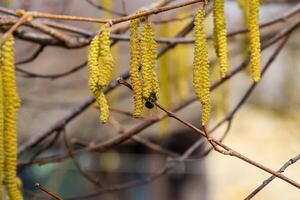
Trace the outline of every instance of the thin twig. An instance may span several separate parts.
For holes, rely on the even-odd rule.
[[[46,188],[42,185],[38,183],[36,183],[35,186],[37,188],[44,192],[50,196],[57,200],[64,200],[62,198],[55,194],[51,192]]]
[[[251,199],[257,194],[265,187],[277,177],[273,175],[271,176],[267,179],[259,186],[244,199],[245,200],[249,200]],[[281,173],[282,173],[291,165],[297,162],[300,158],[300,154],[298,154],[298,155],[290,159],[276,172]]]
[[[76,159],[73,155],[73,152],[68,142],[66,133],[65,129],[61,131],[63,131],[63,140],[68,153],[74,165],[82,176],[84,177],[89,181],[99,187],[103,188],[103,184],[99,181],[101,180],[96,180],[93,178],[82,169],[79,162],[78,163]]]
[[[20,65],[28,63],[33,61],[34,60],[42,53],[46,46],[44,45],[40,45],[38,49],[29,57],[23,60],[16,62],[15,65]]]

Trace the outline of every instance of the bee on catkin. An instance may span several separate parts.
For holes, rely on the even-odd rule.
[[[194,24],[195,43],[194,50],[193,75],[193,85],[195,93],[202,105],[202,125],[204,125],[208,122],[210,113],[210,87],[209,68],[209,64],[208,49],[206,41],[206,35],[203,29],[203,22],[205,15],[205,9],[200,9],[197,13],[195,17]]]
[[[214,42],[217,55],[219,59],[221,76],[223,79],[226,75],[228,70],[228,57],[227,38],[226,21],[225,17],[224,8],[224,0],[213,0],[213,4],[214,32]]]
[[[131,21],[130,26],[130,68],[129,73],[130,71],[130,77],[134,95],[134,110],[133,115],[136,117],[140,117],[142,113],[143,109],[143,103],[142,86],[139,74],[139,63],[140,59],[139,48],[139,27],[141,19],[135,19]]]
[[[110,49],[110,38],[109,40],[110,32],[110,27],[104,25],[101,34],[95,36],[91,42],[89,47],[88,58],[89,85],[90,90],[95,97],[100,108],[100,121],[103,123],[107,122],[109,114],[109,111],[107,102],[102,91],[109,83],[111,79],[113,70],[114,62]]]
[[[13,37],[10,36],[3,44],[1,48],[1,65],[2,83],[4,99],[4,141],[5,159],[4,166],[5,178],[5,182],[7,190],[8,198],[16,200],[22,200],[23,198],[21,193],[17,186],[16,177],[17,147],[16,118],[17,112],[20,105],[20,100],[17,92],[15,76],[14,67],[14,54],[13,50],[14,46],[14,42]]]
[[[260,78],[261,73],[260,66],[260,55],[261,51],[260,42],[259,21],[259,0],[249,0],[248,3],[249,5],[248,24],[249,31],[250,49],[251,56],[250,61],[252,78],[254,82],[258,82]]]
[[[141,51],[141,67],[143,86],[143,97],[147,99],[153,99],[157,100],[158,97],[159,87],[158,79],[156,74],[155,69],[157,57],[157,43],[156,43],[153,29],[149,21],[147,20],[146,20],[142,29],[141,36],[141,41],[140,45]],[[152,97],[155,96],[155,98]]]

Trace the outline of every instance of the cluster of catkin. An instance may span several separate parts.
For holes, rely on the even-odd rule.
[[[144,104],[151,109],[158,98],[159,84],[155,69],[157,57],[157,44],[155,40],[154,31],[149,21],[146,19],[144,23],[140,35],[139,32],[139,27],[142,19],[135,19],[131,21],[130,28],[130,77],[134,95],[134,111],[133,115],[136,117],[140,117],[142,113]],[[109,83],[112,77],[112,73],[114,65],[114,61],[110,49],[110,27],[105,25],[104,25],[100,34],[95,36],[91,42],[89,47],[88,60],[89,84],[89,89],[95,97],[99,107],[100,107],[100,121],[103,123],[107,122],[109,115],[109,107],[106,99],[103,90]],[[141,78],[140,73],[139,66],[141,66]]]
[[[202,7],[195,16],[194,25],[195,25],[194,30],[195,38],[194,55],[193,84],[195,93],[202,105],[202,126],[208,123],[210,112],[210,89],[209,66],[208,49],[206,41],[206,35],[203,29],[203,21],[205,17],[205,11]],[[260,77],[260,45],[259,20],[259,0],[241,0],[247,7],[247,23],[249,31],[250,55],[251,74],[254,82],[259,81]],[[213,0],[213,13],[214,31],[213,35],[215,50],[220,66],[220,74],[222,78],[226,77],[228,70],[228,57],[227,40],[226,21],[224,9],[224,0]]]
[[[158,99],[159,85],[155,69],[157,58],[157,45],[153,28],[147,18],[144,20],[142,30],[140,31],[141,18],[136,18],[131,21],[130,26],[130,76],[132,87],[134,94],[134,110],[133,115],[137,117],[141,116],[144,105],[148,108],[152,108]],[[102,90],[107,86],[111,78],[114,62],[110,49],[110,42],[109,37],[110,31],[110,27],[104,25],[101,34],[95,36],[90,45],[88,58],[89,72],[89,88],[94,95],[100,108],[100,118],[101,122],[106,122],[109,116],[108,104]],[[201,8],[197,13],[194,20],[194,32],[195,36],[193,70],[193,87],[196,95],[200,101],[202,106],[202,126],[206,125],[209,119],[211,107],[210,96],[210,82],[209,61],[208,48],[204,29],[205,9]],[[214,33],[213,36],[216,54],[219,61],[221,78],[226,78],[228,71],[228,55],[227,40],[226,21],[224,9],[224,0],[213,0]],[[240,0],[247,4],[247,22],[249,30],[250,51],[251,55],[250,62],[253,81],[257,82],[260,78],[260,39],[258,19],[259,19],[259,0]]]
[[[3,192],[3,187],[2,183],[5,183],[6,192],[9,199],[17,200],[21,200],[23,199],[19,181],[16,174],[17,150],[17,137],[16,124],[17,112],[20,106],[20,100],[17,92],[15,75],[14,62],[14,40],[11,35],[3,44],[1,48],[1,63],[0,70],[1,68],[0,79],[0,152],[1,150],[0,157],[0,195],[2,198]]]
[[[103,123],[107,122],[109,115],[109,107],[105,96],[103,92],[103,89],[108,86],[111,79],[114,65],[114,60],[111,53],[110,48],[110,26],[104,25],[100,34],[96,35],[92,40],[89,47],[88,60],[89,84],[89,89],[96,99],[96,101],[100,109],[100,121]]]
[[[133,89],[134,95],[134,111],[133,116],[138,117],[142,114],[144,102],[145,100],[145,105],[147,108],[151,108],[155,105],[153,105],[158,98],[159,84],[155,69],[157,57],[157,44],[155,38],[154,31],[152,27],[150,22],[146,19],[144,23],[140,35],[139,32],[139,27],[142,19],[133,19],[130,24],[130,77]],[[141,66],[141,77],[140,79],[139,66]]]

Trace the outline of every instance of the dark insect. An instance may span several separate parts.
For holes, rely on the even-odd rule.
[[[146,108],[151,109],[155,106],[154,105],[152,102],[148,101],[146,101],[145,104]]]
[[[150,93],[149,97],[146,99],[145,106],[146,107],[149,109],[152,109],[154,107],[154,103],[155,103],[157,99],[156,94],[152,92],[153,93]]]

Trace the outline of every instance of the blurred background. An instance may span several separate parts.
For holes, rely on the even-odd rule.
[[[299,30],[295,30],[291,36],[288,43],[274,61],[245,104],[235,115],[224,143],[248,157],[275,170],[279,169],[284,163],[300,152],[300,78],[300,53]],[[198,161],[187,161],[179,164],[165,175],[152,182],[128,189],[104,194],[86,199],[167,199],[204,200],[243,199],[270,175],[238,159],[213,152]],[[85,67],[69,75],[55,79],[32,77],[24,77],[23,73],[17,72],[18,90],[22,100],[22,106],[18,118],[19,144],[23,143],[31,137],[45,130],[68,114],[90,95],[87,85],[87,69]],[[128,141],[107,151],[82,154],[76,158],[82,169],[91,176],[100,180],[101,185],[107,186],[124,183],[134,180],[141,180],[166,165],[166,157],[150,150],[136,142]],[[101,187],[92,183],[79,173],[71,159],[56,163],[20,167],[19,176],[22,178],[26,199],[41,199],[43,194],[34,187],[35,182],[41,183],[51,191],[67,199],[95,192]],[[14,10],[21,8],[26,10],[87,17],[104,18],[121,17],[115,13],[108,12],[94,6],[99,5],[120,13],[132,13],[144,6],[155,2],[150,0],[94,0],[89,2],[84,0],[1,0],[1,6]],[[192,96],[192,78],[193,44],[182,44],[171,50],[159,59],[157,71],[160,77],[161,89],[160,103],[168,108],[172,108]],[[143,121],[115,112],[111,112],[110,122],[104,125],[99,123],[98,116],[99,111],[95,106],[91,106],[64,128],[71,146],[75,149],[92,142],[104,141],[136,126]],[[69,49],[58,47],[47,46],[37,58],[28,64],[20,65],[19,68],[38,74],[56,74],[66,72],[87,60],[87,48]],[[209,128],[213,127],[235,107],[251,84],[251,78],[245,69],[212,93],[213,108]],[[198,139],[198,135],[172,119],[163,121],[144,130],[140,135],[178,153],[182,153]],[[159,14],[148,18],[153,22],[157,37],[172,37],[191,21],[199,5],[195,5]],[[260,7],[260,23],[268,22],[300,7],[299,0],[267,0]],[[266,200],[284,199],[295,200],[300,198],[300,190],[280,180],[276,179],[253,199]],[[231,70],[237,67],[247,56],[246,34],[242,34],[228,38]],[[119,87],[108,95],[110,106],[116,111],[133,111],[132,93],[126,87]],[[235,0],[225,0],[227,31],[232,32],[245,28],[243,13]],[[120,40],[112,49],[116,63],[115,78],[129,69],[129,42]],[[262,42],[300,20],[300,11],[294,17],[261,30]],[[23,40],[16,40],[15,61],[20,61],[30,57],[40,46]],[[199,127],[201,123],[200,102],[195,102],[178,113],[180,117]],[[61,136],[53,146],[41,154],[41,157],[67,152]],[[59,21],[63,23],[84,29],[95,33],[101,26],[91,23]],[[300,162],[290,166],[284,174],[300,183]],[[212,83],[220,79],[215,73],[216,61],[211,39],[209,43],[211,62]],[[20,156],[20,162],[30,159],[44,146],[40,145]],[[262,52],[262,67],[276,48],[277,43]],[[207,16],[205,27],[207,35],[211,35],[213,30],[211,13]],[[161,113],[157,108],[145,110],[144,117],[154,117]],[[225,124],[213,133],[216,138],[222,137],[226,128]],[[202,145],[193,155],[200,155],[210,146]],[[178,19],[167,23],[163,21],[168,19]],[[185,37],[192,38],[193,32]]]

